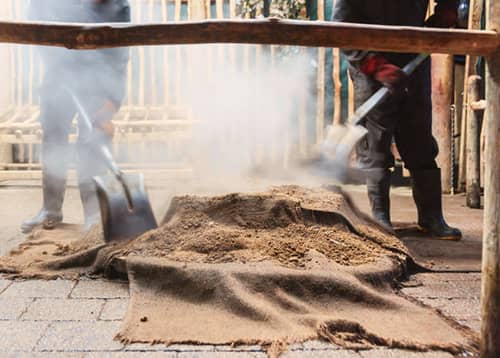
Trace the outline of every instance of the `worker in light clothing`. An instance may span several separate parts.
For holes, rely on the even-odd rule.
[[[461,231],[446,224],[442,211],[441,184],[441,174],[435,160],[438,153],[437,143],[432,135],[432,116],[430,60],[426,61],[409,77],[401,69],[418,54],[375,52],[349,49],[342,51],[349,63],[349,71],[354,84],[355,96],[355,103],[357,107],[366,101],[382,86],[388,87],[393,95],[369,114],[365,125],[368,131],[366,138],[357,146],[357,153],[360,167],[366,172],[368,193],[374,218],[384,226],[392,228],[390,216],[390,168],[394,166],[394,158],[390,149],[393,137],[406,167],[411,172],[413,196],[418,212],[418,223],[421,229],[437,238],[443,239],[460,240]],[[337,0],[334,12],[333,21],[371,24],[424,27],[429,0]],[[453,26],[457,18],[457,4],[455,0],[440,0],[437,5],[434,16],[428,20],[428,25],[443,27]]]
[[[68,90],[78,98],[90,115],[94,131],[110,143],[114,130],[111,120],[120,107],[125,93],[127,64],[129,59],[128,48],[85,51],[73,51],[57,48],[40,47],[40,53],[44,67],[43,81],[40,90],[40,120],[43,131],[42,142],[42,172],[43,206],[36,216],[23,222],[21,228],[26,234],[38,225],[48,229],[53,228],[63,220],[62,209],[65,193],[67,170],[71,160],[69,140],[73,119],[77,111]],[[130,9],[128,0],[30,0],[29,15],[30,20],[89,23],[114,22],[130,22]],[[76,165],[80,194],[84,212],[85,222],[87,227],[99,221],[99,210],[96,192],[92,177],[103,173],[106,169],[97,159],[88,144],[90,133],[85,132],[84,126],[79,126],[79,137],[76,147],[77,158]]]

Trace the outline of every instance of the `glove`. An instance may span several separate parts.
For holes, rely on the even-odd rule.
[[[113,124],[111,120],[117,111],[117,108],[113,101],[109,100],[105,100],[102,105],[97,111],[92,114],[92,118],[94,127],[98,128],[108,136],[111,137],[114,135],[114,131],[115,129]]]
[[[427,20],[425,25],[431,27],[448,28],[456,26],[458,21],[458,5],[457,0],[441,0],[437,3],[434,14]]]
[[[397,66],[390,63],[384,56],[373,54],[367,56],[362,63],[360,67],[361,72],[381,83],[393,93],[406,89],[409,80],[408,75]]]

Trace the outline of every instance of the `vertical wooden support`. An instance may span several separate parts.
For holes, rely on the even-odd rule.
[[[158,103],[158,86],[157,82],[158,80],[156,74],[156,60],[155,62],[157,52],[155,46],[149,46],[149,66],[150,80],[151,90],[150,88],[151,93],[151,97],[150,104],[155,107]],[[149,0],[148,7],[148,19],[149,23],[155,22],[155,18],[154,9],[156,2],[155,0]]]
[[[316,143],[318,144],[322,142],[324,138],[324,130],[325,122],[324,118],[325,100],[325,48],[321,47],[318,50],[318,55],[317,84],[317,92],[316,115]],[[324,0],[318,0],[317,5],[317,17],[319,21],[323,21],[325,12],[324,4]]]
[[[481,358],[495,358],[500,357],[500,77],[500,50],[498,50],[487,59],[486,90],[486,97],[487,105],[486,112],[487,118],[486,135],[486,144],[485,193],[483,239],[482,284],[481,309]],[[487,29],[500,32],[500,2],[496,0],[487,0]]]
[[[482,80],[480,76],[471,76],[468,81],[467,91],[467,95],[469,99],[467,127],[467,134],[466,147],[467,151],[466,162],[466,202],[468,207],[473,208],[480,208],[480,152],[479,154],[480,147],[479,143],[481,112],[472,108],[471,104],[478,101],[480,96],[480,88]]]
[[[441,176],[443,192],[449,193],[451,189],[451,107],[453,100],[453,55],[432,55],[432,81],[433,133],[438,143],[439,149],[439,154],[437,158],[438,165],[441,169],[442,176]]]
[[[460,192],[464,190],[466,179],[466,162],[465,158],[466,154],[466,147],[467,109],[467,105],[468,101],[467,96],[467,82],[468,78],[476,73],[475,64],[477,60],[477,56],[466,56],[464,79],[464,88],[461,121],[459,156],[459,161],[458,184],[457,188]],[[468,29],[479,30],[481,26],[481,21],[483,10],[483,0],[470,0],[469,8],[470,8],[468,25]]]
[[[163,46],[163,102],[163,106],[168,107],[169,103],[169,89],[170,91],[169,84],[169,51],[167,46]],[[167,0],[161,0],[162,18],[162,22],[165,23],[169,20],[168,19]]]
[[[146,72],[145,65],[145,50],[144,46],[138,47],[139,65],[139,91],[138,89],[139,94],[138,105],[144,108],[145,102],[145,70]],[[137,22],[142,24],[143,20],[142,9],[143,3],[142,1],[137,4]]]
[[[175,46],[175,54],[176,60],[175,71],[175,104],[179,105],[181,97],[182,70],[181,69],[183,65],[182,60],[182,54],[180,46]],[[175,7],[174,20],[178,23],[181,19],[181,10],[182,4],[181,0],[175,0]]]

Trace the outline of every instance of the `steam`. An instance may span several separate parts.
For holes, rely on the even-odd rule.
[[[158,98],[163,98],[161,82],[167,71],[170,81],[169,90],[173,91],[175,78],[181,77],[180,89],[171,104],[183,108],[189,115],[188,120],[195,122],[189,133],[189,139],[184,142],[176,158],[164,144],[147,146],[153,151],[129,151],[126,160],[141,163],[150,163],[152,158],[165,164],[180,159],[193,168],[195,177],[218,182],[222,190],[227,187],[227,180],[245,181],[249,176],[257,177],[263,173],[279,178],[285,182],[304,184],[315,183],[307,168],[291,170],[290,164],[297,159],[299,136],[299,109],[301,103],[309,105],[315,101],[311,95],[311,86],[315,85],[315,70],[308,52],[285,49],[285,56],[271,56],[270,48],[241,45],[195,45],[182,47],[182,62],[175,61],[178,48],[174,46],[150,48],[144,48],[147,75],[154,72],[159,88]],[[72,72],[77,77],[71,77],[62,64],[60,68],[64,83],[77,83],[90,89],[83,101],[92,104],[93,99],[92,86],[101,82],[110,87],[116,66],[111,56],[106,55],[116,50],[99,51],[99,64],[81,71]],[[31,20],[55,21],[54,15],[61,10],[61,1],[31,0],[43,5],[28,13]],[[45,56],[45,62],[57,61],[62,57],[73,57],[77,62],[87,57],[96,57],[95,52],[40,48],[38,52]],[[123,105],[137,105],[138,47],[131,50],[133,84],[132,90],[124,90],[134,98],[124,98]],[[81,22],[85,14],[64,9],[62,21]],[[144,104],[152,104],[151,80],[146,80]],[[310,110],[303,119],[309,129],[315,125]],[[163,57],[165,52],[169,55],[168,68],[163,67]],[[121,84],[116,84],[115,93],[123,91]],[[67,109],[61,106],[61,115],[66,115]],[[250,53],[249,60],[245,60],[246,53]],[[51,11],[51,6],[56,6],[56,11]],[[118,155],[118,159],[124,159],[123,155]],[[167,132],[165,136],[176,135]],[[60,153],[61,158],[68,154]],[[153,62],[155,67],[148,68]],[[151,62],[150,56],[156,56]]]

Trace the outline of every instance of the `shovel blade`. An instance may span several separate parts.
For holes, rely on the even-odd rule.
[[[127,240],[133,238],[158,227],[144,185],[144,179],[142,174],[124,174],[124,180],[130,192],[132,201],[132,207],[130,207],[122,184],[112,175],[106,176],[94,177],[101,214],[105,242]]]

